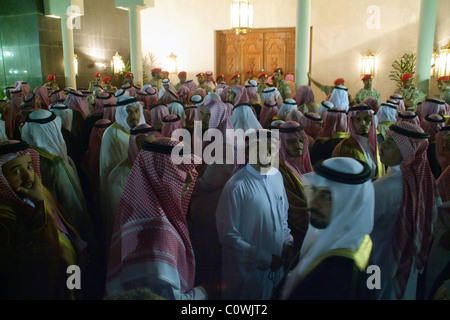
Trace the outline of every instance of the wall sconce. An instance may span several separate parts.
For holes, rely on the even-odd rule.
[[[441,48],[441,52],[439,55],[439,69],[438,73],[439,77],[443,76],[447,76],[450,75],[450,41],[448,44],[442,47]]]
[[[166,62],[166,64],[164,68],[166,70],[171,74],[176,74],[178,73],[177,62],[177,56],[172,53],[167,57]]]
[[[253,4],[248,0],[233,0],[230,9],[231,24],[231,28],[235,31],[237,35],[245,35],[253,26],[253,15],[254,11],[253,8]]]
[[[369,74],[374,75],[376,67],[376,59],[374,54],[369,50],[366,54],[361,57],[360,62],[360,71],[361,75]]]
[[[78,75],[78,63],[77,54],[74,54],[74,62],[75,74]]]
[[[433,51],[431,63],[431,77],[433,77],[437,76],[439,72],[440,56],[436,49],[433,50]]]
[[[101,62],[95,62],[95,66],[98,68],[102,69],[106,69],[107,67],[107,65],[105,63]]]
[[[122,72],[125,66],[123,60],[122,56],[119,55],[117,51],[114,56],[112,58],[111,63],[114,75]]]

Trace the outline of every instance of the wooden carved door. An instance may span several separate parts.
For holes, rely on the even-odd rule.
[[[284,69],[285,74],[295,72],[295,28],[279,28],[277,29],[254,29],[244,36],[239,36],[231,31],[216,31],[216,75],[221,74],[225,75],[227,83],[231,83],[231,76],[235,73],[241,73],[241,84],[245,83],[247,70],[253,70],[256,77],[260,72],[265,72],[271,75],[275,69],[280,67]]]

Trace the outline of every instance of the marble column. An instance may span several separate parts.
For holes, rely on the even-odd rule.
[[[307,74],[309,71],[310,41],[310,22],[311,4],[311,0],[297,0],[297,10],[296,33],[296,44],[295,48],[296,52],[295,65],[295,80],[297,86],[304,85],[308,85],[308,79]]]
[[[415,78],[417,86],[423,93],[428,94],[430,86],[431,70],[431,63],[433,51],[435,30],[437,11],[437,6],[438,0],[421,0],[420,5],[419,30],[418,37]]]

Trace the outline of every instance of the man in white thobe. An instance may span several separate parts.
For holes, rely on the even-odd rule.
[[[156,137],[154,128],[147,124],[140,124],[130,131],[130,139],[129,143],[128,156],[113,169],[108,176],[106,185],[104,187],[106,191],[105,193],[109,196],[105,204],[104,210],[107,215],[105,224],[106,232],[106,238],[107,248],[109,248],[109,243],[117,210],[129,173],[136,158],[141,148],[142,141],[153,141]]]
[[[117,99],[116,122],[109,127],[104,133],[102,140],[100,154],[100,185],[105,186],[108,175],[114,167],[127,158],[130,134],[130,130],[136,126],[145,123],[145,119],[142,110],[142,106],[136,99],[126,94]]]
[[[289,259],[288,257],[293,241],[287,222],[289,205],[283,183],[283,179],[280,172],[267,161],[262,161],[260,157],[256,163],[248,162],[246,166],[237,172],[225,185],[216,210],[216,223],[220,242],[222,246],[222,299],[263,300],[270,299],[273,290],[282,279],[284,272],[283,264]],[[271,149],[267,139],[264,141],[259,137],[260,144],[255,141],[249,143],[248,154],[256,154],[256,144],[261,145],[266,144]]]
[[[104,228],[106,228],[107,217],[110,213],[108,211],[111,194],[109,194],[108,183],[108,177],[112,170],[124,160],[128,158],[128,152],[130,136],[130,130],[140,124],[145,123],[142,105],[138,102],[136,98],[131,97],[126,93],[117,99],[116,122],[106,129],[103,135],[100,152],[100,166],[99,170],[100,188],[100,196],[103,224]],[[102,235],[102,238],[105,239],[106,235]],[[106,230],[101,231],[106,233]]]

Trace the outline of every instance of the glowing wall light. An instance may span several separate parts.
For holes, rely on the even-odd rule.
[[[102,62],[95,62],[95,65],[97,68],[104,69],[108,66],[104,63]]]
[[[374,75],[376,67],[376,58],[374,54],[369,50],[366,54],[361,57],[360,62],[360,71],[361,75],[369,74]]]
[[[439,77],[443,76],[447,76],[450,75],[450,42],[445,46],[441,47],[441,52],[439,55],[439,69],[438,73]]]
[[[165,71],[166,70],[171,74],[176,74],[178,73],[177,60],[178,57],[175,54],[171,53],[167,58],[164,67]]]
[[[112,56],[111,64],[113,69],[113,73],[116,74],[121,73],[125,67],[122,56],[119,55],[117,51],[113,57]]]
[[[233,0],[230,8],[231,24],[231,28],[235,31],[237,35],[245,35],[253,26],[253,15],[254,11],[253,8],[253,4],[248,0]]]
[[[440,56],[436,49],[435,48],[432,55],[431,66],[431,76],[433,77],[437,76],[439,72]]]
[[[74,54],[74,60],[75,74],[78,75],[78,61],[77,54]]]

